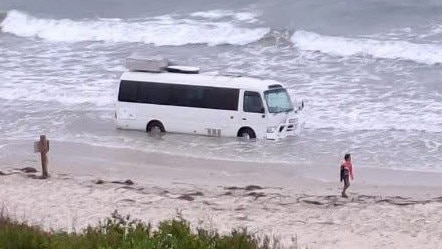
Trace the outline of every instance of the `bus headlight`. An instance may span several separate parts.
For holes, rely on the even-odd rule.
[[[299,121],[295,118],[291,118],[293,119],[289,119],[289,123],[291,124],[295,124]]]
[[[271,127],[267,127],[267,133],[274,133],[275,132],[277,127],[275,126],[269,126]]]

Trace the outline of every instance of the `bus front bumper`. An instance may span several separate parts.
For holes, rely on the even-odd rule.
[[[297,130],[298,126],[298,120],[296,119],[291,119],[285,123],[278,126],[267,127],[266,138],[266,139],[271,140],[277,140],[285,138],[291,136],[295,136],[295,131]]]

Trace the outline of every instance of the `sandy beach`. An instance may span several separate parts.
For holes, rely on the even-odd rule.
[[[247,227],[249,231],[258,235],[268,235],[279,239],[284,249],[296,246],[302,248],[442,248],[442,174],[438,173],[377,169],[360,167],[355,163],[356,178],[349,190],[349,199],[339,197],[341,185],[338,180],[337,162],[332,162],[329,167],[313,167],[304,165],[276,164],[205,159],[62,142],[51,142],[49,171],[51,175],[50,179],[44,180],[31,178],[41,172],[28,173],[18,170],[29,166],[40,171],[39,156],[32,152],[32,141],[5,141],[0,143],[0,199],[5,213],[18,220],[40,225],[46,229],[78,231],[107,217],[114,211],[155,224],[159,221],[181,215],[195,226],[227,232],[235,228]]]

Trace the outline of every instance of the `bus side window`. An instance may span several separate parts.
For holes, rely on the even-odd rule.
[[[244,112],[260,113],[264,113],[264,109],[261,97],[259,93],[257,92],[245,91],[244,95],[243,108]]]
[[[187,87],[185,92],[186,94],[185,98],[187,103],[186,102],[186,106],[193,107],[200,107],[203,105],[204,89],[201,87]]]
[[[120,84],[118,96],[118,101],[125,102],[137,102],[137,92],[139,87],[139,83],[138,82],[130,81],[126,81],[124,80],[120,82]]]

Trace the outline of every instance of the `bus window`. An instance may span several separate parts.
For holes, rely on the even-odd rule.
[[[127,81],[123,80],[120,84],[118,99],[118,101],[161,105],[165,105],[189,107],[203,108],[225,110],[238,110],[239,93],[239,89],[215,87],[173,84],[149,82]]]
[[[130,81],[123,81],[125,80],[121,81],[119,90],[118,101],[127,102],[137,102],[137,93],[139,85],[139,83],[138,82]]]
[[[204,108],[218,109],[223,110],[238,110],[238,102],[239,90],[237,89],[226,88],[208,87],[204,87]]]
[[[289,112],[293,111],[293,106],[289,95],[286,90],[287,89],[280,88],[279,89],[275,89],[266,91],[264,93],[264,97],[267,103],[267,106],[270,113],[274,113]]]
[[[264,113],[264,110],[262,100],[260,94],[257,92],[245,91],[244,96],[243,108],[244,112],[260,113]]]

